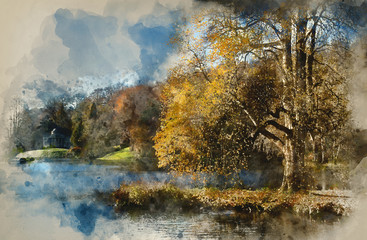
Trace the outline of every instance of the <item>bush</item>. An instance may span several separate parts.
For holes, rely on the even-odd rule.
[[[113,197],[115,200],[116,205],[119,210],[130,209],[162,210],[177,211],[183,210],[196,209],[199,205],[199,203],[194,195],[190,191],[181,189],[169,184],[165,185],[159,185],[151,186],[139,184],[133,185],[121,185],[119,189],[113,193]]]

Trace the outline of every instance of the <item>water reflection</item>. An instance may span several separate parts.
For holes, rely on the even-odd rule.
[[[55,238],[54,229],[41,229],[39,235],[47,239],[69,239],[68,237],[64,238],[63,233],[70,228],[79,235],[73,235],[71,239],[306,239],[317,230],[325,231],[330,228],[328,224],[321,224],[307,218],[301,218],[285,213],[276,218],[249,218],[244,215],[237,215],[232,211],[191,213],[171,212],[161,212],[149,213],[141,211],[116,213],[108,197],[108,193],[116,188],[122,183],[129,183],[138,181],[147,182],[168,182],[172,180],[179,184],[193,184],[188,178],[175,178],[162,172],[127,172],[117,165],[105,165],[79,161],[44,159],[33,163],[22,165],[11,163],[10,172],[7,177],[0,170],[0,200],[10,202],[9,209],[2,211],[19,213],[23,216],[14,217],[12,225],[16,225],[19,222],[26,221],[25,225],[34,226],[33,220],[41,217],[47,226],[46,221],[58,222],[61,230]],[[8,239],[30,239],[31,234],[27,231],[20,237],[12,238],[10,234]]]

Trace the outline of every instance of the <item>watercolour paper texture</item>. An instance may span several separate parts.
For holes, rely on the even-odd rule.
[[[46,239],[340,239],[364,239],[366,234],[367,198],[367,0],[332,1],[254,0],[225,1],[193,0],[2,0],[0,12],[1,50],[0,65],[1,152],[0,171],[0,240]]]

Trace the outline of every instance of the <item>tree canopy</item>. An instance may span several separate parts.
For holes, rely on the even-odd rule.
[[[155,137],[157,156],[161,167],[168,167],[173,170],[187,172],[203,171],[225,173],[236,172],[246,166],[246,158],[256,146],[265,141],[268,145],[282,153],[284,158],[284,174],[282,190],[295,190],[307,187],[305,167],[305,158],[308,154],[307,145],[313,146],[312,155],[317,156],[322,144],[338,134],[349,119],[347,92],[347,82],[351,60],[350,47],[355,31],[350,20],[339,16],[336,4],[326,2],[310,5],[288,1],[287,3],[267,10],[248,13],[227,8],[207,9],[193,16],[174,39],[180,48],[183,59],[171,70],[162,95],[163,110],[161,128]]]

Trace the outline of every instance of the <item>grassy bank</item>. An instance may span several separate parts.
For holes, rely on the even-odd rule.
[[[58,148],[50,148],[46,149],[43,149],[27,151],[22,153],[20,153],[15,157],[18,158],[33,158],[37,159],[42,158],[73,158],[75,157],[73,153],[69,152],[68,149]]]
[[[129,147],[127,147],[125,148],[120,150],[106,155],[100,158],[98,158],[99,160],[114,161],[118,161],[123,162],[127,164],[132,164],[135,160],[135,154],[131,151]]]
[[[202,209],[223,210],[233,210],[239,213],[246,213],[261,214],[265,213],[275,215],[284,211],[291,211],[296,214],[305,215],[311,215],[315,217],[321,216],[326,213],[341,216],[347,215],[352,210],[353,204],[353,199],[347,196],[337,196],[331,193],[320,193],[315,192],[290,194],[280,192],[273,190],[254,190],[233,189],[219,190],[214,188],[192,189],[182,189],[171,185],[153,184],[155,185],[134,184],[132,185],[122,185],[118,190],[113,193],[113,197],[117,210],[122,211],[135,209],[179,211],[184,210],[198,210]]]
[[[145,170],[143,171],[157,170],[156,162],[153,158],[140,156],[135,152],[130,149],[130,147],[126,147],[126,148],[108,154],[100,158],[98,158],[98,160],[111,164],[117,164],[122,166],[128,170],[137,171]]]
[[[139,164],[138,163],[136,155],[133,151],[131,151],[129,147],[113,152],[106,155],[102,157],[97,159],[98,160],[102,161],[107,164],[117,164],[121,166],[122,166],[128,170],[134,170],[138,169]]]

